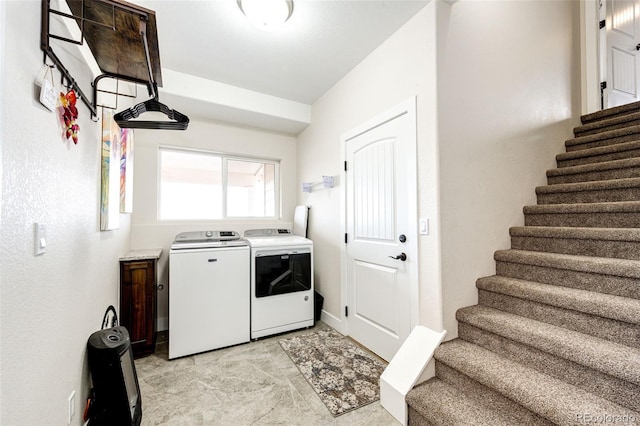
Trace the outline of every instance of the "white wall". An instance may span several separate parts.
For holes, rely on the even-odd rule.
[[[1,75],[0,117],[2,148],[1,258],[2,284],[0,291],[0,336],[1,340],[0,425],[67,425],[67,399],[72,391],[76,391],[76,414],[72,424],[80,425],[89,386],[89,375],[86,356],[86,342],[91,333],[100,329],[104,311],[110,303],[118,307],[119,267],[118,258],[129,249],[129,216],[121,215],[121,229],[109,232],[99,232],[101,124],[92,122],[87,108],[78,101],[80,140],[77,146],[63,140],[58,116],[40,105],[34,81],[43,68],[43,57],[40,47],[41,2],[37,1],[2,1],[1,6],[0,32],[4,41],[0,56],[5,65]],[[47,224],[47,254],[34,257],[34,226],[35,221]],[[88,86],[92,78],[86,71],[73,76]],[[54,81],[59,84],[59,75],[56,71]]]
[[[6,6],[5,2],[0,2],[0,100],[4,98],[4,83],[5,54],[6,50],[5,46],[6,32]],[[0,101],[0,231],[2,228],[2,217],[1,213],[2,209],[2,180],[3,164],[2,158],[3,148],[3,139],[2,135],[3,123],[3,102]],[[2,286],[2,268],[0,268],[0,289]]]
[[[233,230],[243,233],[246,229],[257,228],[291,226],[296,199],[296,140],[293,136],[247,128],[193,118],[186,131],[165,131],[137,129],[135,133],[134,162],[134,191],[131,242],[132,249],[155,248],[163,248],[163,253],[159,262],[159,276],[158,283],[163,285],[163,289],[158,292],[158,330],[168,330],[168,261],[170,245],[178,233],[187,231],[218,230]],[[281,220],[232,220],[201,222],[157,221],[158,160],[158,146],[173,146],[207,150],[225,153],[275,159],[280,160],[281,183]],[[188,115],[189,110],[182,111]]]
[[[440,330],[442,324],[440,302],[437,159],[436,132],[437,128],[436,113],[437,88],[436,83],[436,7],[443,6],[433,1],[371,54],[312,106],[312,123],[298,137],[298,181],[302,182],[324,175],[338,176],[336,188],[309,193],[299,193],[299,203],[310,205],[309,236],[314,242],[315,284],[325,299],[323,308],[339,328],[345,301],[341,299],[340,278],[340,249],[343,239],[340,221],[340,187],[343,183],[343,165],[340,161],[340,138],[342,134],[412,97],[417,96],[418,136],[418,158],[419,216],[431,218],[431,234],[420,239],[420,269],[421,323]]]
[[[431,235],[420,237],[420,323],[435,329],[446,328],[449,339],[457,336],[456,309],[477,303],[476,278],[495,274],[494,251],[509,247],[508,227],[523,223],[522,206],[535,203],[535,186],[545,184],[545,170],[555,167],[554,156],[561,151],[580,112],[579,57],[579,11],[577,2],[501,1],[457,1],[453,5],[434,0],[312,106],[312,124],[299,135],[298,162],[300,182],[322,175],[343,175],[339,149],[341,134],[407,98],[418,95],[418,163],[419,217],[429,217]],[[343,304],[340,288],[340,249],[342,242],[340,219],[340,190],[334,189],[299,195],[299,202],[311,205],[310,236],[315,242],[316,286],[325,298],[325,310],[331,320],[340,323]]]
[[[494,250],[510,247],[508,227],[525,223],[521,207],[536,203],[534,186],[546,184],[545,171],[555,167],[554,156],[563,151],[563,141],[568,139],[580,113],[579,20],[578,2],[548,1],[471,1],[461,0],[452,5],[450,16],[440,23],[447,28],[446,37],[441,40],[441,70],[439,78],[440,157],[444,317],[449,339],[457,335],[455,309],[477,303],[477,293],[474,286],[477,278],[495,274]]]

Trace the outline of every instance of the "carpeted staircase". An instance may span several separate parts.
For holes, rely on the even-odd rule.
[[[566,141],[566,152],[556,156],[558,168],[547,172],[548,185],[536,188],[538,205],[524,207],[525,226],[510,229],[512,249],[495,252],[496,275],[479,279],[476,284],[479,294],[479,304],[457,311],[459,338],[442,344],[436,351],[436,376],[413,389],[407,397],[410,425],[527,425],[640,424],[640,106],[639,102],[583,116],[582,125],[574,129],[575,138]]]

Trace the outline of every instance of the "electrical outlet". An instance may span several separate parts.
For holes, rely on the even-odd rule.
[[[70,425],[75,415],[75,405],[76,407],[75,400],[75,389],[70,395],[68,398],[68,420],[67,424]]]

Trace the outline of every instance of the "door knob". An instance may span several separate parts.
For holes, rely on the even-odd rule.
[[[387,256],[390,258],[397,260],[406,261],[407,257],[405,253],[404,252],[400,254],[394,257],[395,256]]]

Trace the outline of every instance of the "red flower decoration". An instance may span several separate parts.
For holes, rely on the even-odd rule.
[[[79,126],[76,122],[78,115],[78,111],[76,107],[76,102],[77,98],[74,90],[70,89],[66,94],[60,93],[60,100],[62,107],[62,116],[66,129],[65,135],[67,139],[72,139],[75,145],[78,143],[78,138]]]

